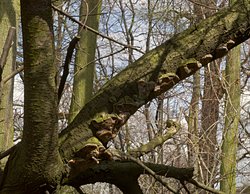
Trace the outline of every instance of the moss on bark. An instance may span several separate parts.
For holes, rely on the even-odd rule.
[[[250,9],[250,1],[238,1],[235,5],[226,10],[222,11],[181,33],[152,50],[127,67],[110,81],[86,104],[73,121],[60,135],[60,150],[64,158],[69,159],[74,155],[74,145],[79,146],[80,142],[85,140],[93,136],[90,124],[98,115],[104,112],[108,114],[116,114],[125,121],[115,127],[118,129],[136,110],[150,100],[169,89],[179,82],[197,71],[199,68],[216,59],[227,54],[228,50],[242,42],[249,37],[250,29],[248,14]]]
[[[24,87],[25,91],[24,100],[24,128],[22,141],[16,150],[12,155],[5,169],[5,177],[2,183],[1,193],[8,193],[12,191],[15,193],[37,193],[44,192],[47,186],[57,184],[62,173],[62,163],[58,151],[57,103],[57,94],[56,77],[57,70],[54,62],[55,58],[54,49],[54,40],[53,36],[51,2],[48,0],[23,0],[21,3],[21,13],[23,37],[24,59]]]
[[[10,79],[6,84],[0,86],[0,125],[0,152],[6,150],[12,146],[13,144],[14,133],[13,124],[13,87],[14,79]],[[11,1],[7,0],[2,0],[0,3],[0,35],[1,33],[0,40],[0,55],[4,45],[5,40],[7,37],[8,31],[10,27],[15,27],[18,32],[17,21],[19,17],[20,7],[18,0]],[[16,53],[16,40],[14,40],[14,43],[11,48],[5,65],[1,77],[4,78],[11,74],[11,73],[15,67]],[[5,164],[6,160],[2,160],[1,163]]]
[[[70,123],[82,108],[91,98],[93,94],[93,83],[95,68],[95,52],[97,44],[96,43],[97,35],[85,29],[81,26],[79,26],[80,40],[77,47],[74,74],[73,92],[72,97],[69,118]],[[82,0],[80,11],[80,20],[88,26],[97,31],[98,31],[99,21],[102,2],[101,0],[89,0],[85,2]],[[88,6],[85,6],[87,2]]]

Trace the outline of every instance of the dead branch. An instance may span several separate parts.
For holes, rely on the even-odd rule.
[[[157,174],[151,169],[145,165],[139,160],[133,157],[134,156],[127,155],[128,159],[138,164],[139,165],[143,168],[151,175],[159,182],[164,186],[170,191],[175,194],[179,194],[178,193],[175,189],[168,185],[168,183],[163,179],[159,176],[157,176]]]
[[[10,27],[8,33],[3,49],[3,51],[1,55],[0,62],[0,83],[2,80],[2,73],[7,60],[8,54],[13,42],[15,37],[16,29],[15,27]]]
[[[105,182],[113,184],[121,188],[123,183],[129,182],[129,185],[132,184],[134,188],[139,190],[139,188],[136,188],[136,182],[138,178],[141,174],[154,174],[157,178],[157,180],[161,181],[158,175],[167,177],[168,178],[174,178],[181,181],[182,180],[186,181],[190,180],[193,176],[193,168],[178,168],[161,164],[147,163],[143,163],[143,165],[139,165],[138,163],[128,159],[127,160],[117,161],[103,161],[98,164],[93,165],[89,166],[87,163],[82,163],[82,166],[77,166],[77,169],[74,169],[75,173],[71,173],[69,177],[65,178],[62,184],[69,185],[76,187],[81,186],[81,185],[99,182]],[[119,178],[122,174],[123,177],[122,182]],[[147,167],[148,171],[143,167]],[[84,165],[88,166],[85,169]]]
[[[165,134],[154,137],[151,141],[146,144],[145,144],[138,148],[132,149],[134,150],[129,151],[129,154],[133,156],[140,156],[148,153],[154,149],[158,146],[161,145],[167,140],[171,138],[179,131],[180,127],[181,126],[177,123],[172,121],[167,121],[166,128],[167,128],[167,132]]]
[[[69,65],[71,61],[74,50],[76,45],[80,39],[80,37],[76,36],[71,40],[70,44],[69,42],[69,47],[68,47],[66,56],[63,68],[63,74],[61,78],[58,90],[58,103],[59,103],[63,92],[67,77],[69,73]]]
[[[23,71],[24,67],[23,65],[21,66],[16,69],[9,75],[3,79],[3,82],[4,84],[12,78],[17,74]]]
[[[0,153],[0,160],[6,157],[12,153],[16,148],[18,144],[17,144],[13,146],[8,149],[7,150]]]
[[[197,187],[205,190],[215,194],[226,194],[224,192],[220,191],[205,185],[193,179],[192,179],[187,182],[189,182],[196,186]]]

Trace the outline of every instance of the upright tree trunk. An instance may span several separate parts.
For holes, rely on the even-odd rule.
[[[240,46],[238,46],[231,50],[228,54],[226,70],[226,81],[225,85],[226,92],[225,107],[225,111],[224,115],[225,119],[223,135],[222,149],[221,158],[221,180],[220,185],[221,191],[224,191],[225,193],[236,194],[236,158],[238,139],[238,127],[240,116],[240,71],[241,67],[240,60]]]
[[[96,43],[97,35],[87,30],[80,27],[79,32],[80,36],[80,40],[78,44],[76,55],[75,66],[75,70],[73,88],[72,100],[70,109],[69,122],[71,122],[75,117],[84,105],[91,99],[93,92],[93,82],[95,66],[95,57]],[[80,15],[80,20],[88,26],[98,31],[100,13],[102,2],[101,0],[88,0],[81,2]]]
[[[202,171],[200,173],[203,180],[205,184],[213,184],[212,180],[214,179],[216,174],[215,175],[214,171],[216,164],[217,166],[216,159],[217,135],[217,130],[219,115],[219,103],[221,91],[221,86],[219,78],[219,66],[216,61],[207,68],[205,68],[205,74],[204,93],[202,101],[201,133],[200,134],[201,141],[200,142],[200,149],[201,157],[203,161],[201,161],[202,167]]]
[[[14,132],[13,125],[13,87],[14,79],[10,79],[6,84],[2,83],[0,90],[1,90],[0,95],[0,153],[13,145],[13,136]],[[19,0],[12,0],[14,1],[6,0],[1,0],[0,3],[0,56],[10,27],[15,27],[17,30],[18,23],[17,23],[19,15]],[[16,58],[16,38],[9,52],[6,63],[3,70],[1,77],[4,78],[10,75],[13,70],[15,66]],[[5,160],[1,160],[1,167],[4,167]]]
[[[58,148],[57,105],[57,88],[56,84],[57,78],[57,70],[55,62],[54,42],[53,33],[51,2],[50,0],[21,0],[21,13],[23,37],[24,59],[24,124],[23,137],[21,142],[10,156],[4,172],[4,178],[1,187],[1,193],[43,193],[49,188],[57,185],[61,175],[62,163],[59,157]]]
[[[216,149],[217,141],[216,137],[217,129],[217,125],[219,109],[219,101],[218,92],[220,87],[219,72],[219,67],[217,67],[217,63],[213,62],[210,67],[205,67],[204,95],[202,100],[201,119],[201,126],[199,131],[198,126],[198,117],[199,105],[198,107],[200,92],[200,78],[197,72],[194,76],[194,82],[192,98],[189,113],[188,122],[188,126],[190,137],[191,144],[188,146],[192,149],[188,150],[190,151],[189,158],[195,167],[195,174],[199,173],[200,180],[206,184],[211,184],[210,182],[213,178],[213,169],[215,164],[214,155]],[[210,16],[214,11],[207,8],[207,7],[194,4],[194,10],[196,17],[195,23],[199,22],[203,19]],[[199,3],[209,6],[213,6],[216,5],[216,0],[210,0],[208,1],[200,0]],[[198,161],[201,167],[198,170]],[[197,158],[199,153],[201,157]]]
[[[202,180],[205,184],[213,185],[216,176],[215,171],[217,163],[216,160],[217,135],[217,130],[219,115],[219,101],[221,98],[221,85],[219,77],[220,75],[220,61],[214,61],[207,67],[205,67],[204,90],[203,94],[201,114],[201,124],[200,139],[201,139],[199,147],[201,156],[200,164],[201,164],[200,176]],[[214,13],[214,11],[207,8],[202,8],[206,10],[204,10],[204,17],[208,17]],[[212,0],[208,1],[203,1],[208,6],[213,6],[217,4],[217,0]],[[207,193],[206,191],[202,193]]]
[[[192,96],[189,109],[189,114],[187,119],[186,119],[188,123],[188,134],[189,139],[188,146],[188,161],[189,165],[194,167],[194,175],[198,177],[199,167],[198,165],[199,161],[198,154],[199,156],[199,114],[198,116],[199,110],[200,90],[200,71],[198,70],[193,76],[193,87]],[[200,22],[204,16],[204,14],[202,11],[202,7],[198,5],[194,4],[194,13],[196,17],[194,21],[192,22],[196,23]]]
[[[200,88],[200,73],[199,71],[194,74],[193,79],[193,89],[191,103],[190,105],[188,119],[187,118],[188,126],[189,137],[188,150],[188,159],[189,165],[194,167],[194,175],[198,177],[198,172],[199,168],[198,166],[199,156],[198,158],[199,152],[199,114],[198,116],[199,110]]]

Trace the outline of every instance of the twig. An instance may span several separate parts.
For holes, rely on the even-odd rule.
[[[87,66],[95,62],[108,57],[115,55],[121,52],[126,49],[124,46],[123,48],[117,51],[111,53],[102,57],[99,57],[99,58],[92,61],[87,64]]]
[[[175,189],[168,185],[169,184],[165,182],[167,181],[165,181],[152,170],[145,165],[139,160],[135,158],[132,156],[126,154],[126,157],[130,160],[136,163],[142,167],[150,174],[158,181],[170,191],[175,194],[176,194],[180,193],[175,190]]]
[[[187,187],[186,186],[184,180],[181,180],[180,182],[182,185],[184,189],[187,193],[187,194],[191,194]]]
[[[16,28],[14,27],[10,27],[8,33],[3,49],[3,51],[1,55],[0,62],[0,83],[2,80],[2,75],[4,67],[6,63],[9,51],[12,45],[12,43],[15,37]]]
[[[75,187],[76,191],[80,194],[87,194],[83,192],[80,187]]]
[[[204,7],[211,10],[216,10],[216,11],[220,9],[216,7],[212,7],[207,5],[206,4],[197,2],[192,0],[187,0],[190,1],[192,3],[202,7]]]
[[[19,67],[15,70],[9,75],[3,79],[3,82],[4,84],[12,78],[17,74],[21,72],[22,70],[23,72],[24,66],[23,65]]]
[[[16,147],[18,144],[15,145],[5,151],[1,153],[0,154],[0,160],[6,157],[13,152],[16,148]]]
[[[94,63],[95,62],[108,57],[112,56],[121,52],[126,49],[124,46],[123,48],[119,50],[109,54],[102,57],[100,57],[96,59],[89,62],[85,67]],[[79,71],[83,69],[83,67],[82,67],[78,69],[80,70]],[[77,71],[76,74],[78,73]]]
[[[55,6],[53,5],[51,5],[53,9],[64,15],[74,22],[75,22],[80,25],[85,29],[86,29],[102,37],[103,38],[107,39],[120,45],[124,46],[126,48],[130,48],[139,52],[143,54],[145,54],[145,53],[141,51],[141,50],[131,46],[132,45],[128,45],[120,42],[110,37],[100,33],[92,28],[84,24],[80,21],[77,20],[72,17],[67,13],[61,10]]]
[[[215,194],[226,194],[224,192],[216,190],[217,189],[212,188],[201,183],[193,179],[191,179],[187,182],[189,182],[196,186],[197,187],[205,190]]]
[[[75,46],[80,39],[81,38],[77,36],[73,38],[69,44],[69,47],[68,47],[66,56],[63,68],[63,74],[61,78],[58,90],[58,103],[59,103],[63,92],[67,77],[69,73],[69,64],[72,58],[73,53],[75,48]]]

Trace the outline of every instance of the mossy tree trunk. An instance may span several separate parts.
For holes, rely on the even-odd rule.
[[[240,116],[240,47],[233,49],[228,56],[227,68],[226,69],[226,85],[225,114],[225,123],[223,135],[223,140],[221,158],[221,190],[225,192],[232,193],[232,194],[236,193],[236,159],[238,139],[238,128]]]
[[[7,83],[4,84],[3,81],[1,82],[0,95],[0,148],[0,152],[4,151],[9,148],[13,145],[13,136],[14,132],[13,125],[13,89],[14,79],[10,79]],[[2,52],[4,44],[8,34],[9,28],[12,27],[16,28],[16,33],[17,31],[19,14],[20,8],[19,1],[17,0],[9,1],[11,0],[0,0],[0,35],[1,33],[0,40],[0,56]],[[6,63],[3,68],[3,71],[1,77],[3,79],[11,74],[15,67],[16,57],[16,37],[12,46],[9,52]],[[0,161],[3,165],[4,167],[5,160]]]
[[[1,189],[1,193],[41,193],[48,189],[46,183],[57,185],[59,180],[57,178],[62,172],[62,167],[59,156],[58,147],[57,107],[57,88],[56,84],[57,76],[57,70],[55,60],[52,15],[51,4],[50,0],[21,0],[21,12],[23,39],[24,59],[24,126],[22,142],[17,147],[15,151],[11,155],[6,167]]]
[[[225,80],[225,88],[226,92],[225,105],[225,121],[224,126],[222,147],[221,160],[221,172],[220,170],[221,179],[220,186],[221,190],[227,193],[236,194],[236,159],[238,140],[238,128],[240,117],[240,98],[241,94],[240,79],[241,61],[240,63],[240,46],[238,46],[233,49],[228,53]],[[229,2],[232,4],[234,2],[233,0]]]
[[[70,111],[69,118],[69,122],[71,122],[86,103],[91,99],[93,92],[93,83],[95,68],[95,56],[97,35],[80,26],[79,31],[80,40],[78,43],[75,62],[74,73],[73,93],[72,95]],[[88,26],[97,31],[98,31],[99,21],[101,11],[102,1],[100,0],[88,0],[86,1],[81,1],[80,14],[80,20]]]
[[[1,193],[43,193],[62,184],[77,186],[84,184],[103,181],[115,184],[125,192],[134,193],[128,190],[129,183],[134,186],[134,191],[140,191],[136,181],[140,174],[145,172],[145,168],[138,168],[137,164],[125,161],[106,161],[103,157],[100,163],[90,163],[86,160],[81,160],[81,165],[71,168],[67,173],[62,167],[62,160],[65,165],[90,143],[92,147],[105,145],[110,139],[106,136],[101,136],[97,139],[100,130],[106,127],[111,131],[113,137],[129,117],[144,104],[171,88],[180,81],[193,74],[201,67],[212,61],[225,55],[227,51],[238,45],[250,37],[250,20],[249,16],[250,6],[250,0],[239,1],[232,7],[220,12],[183,32],[175,36],[163,44],[150,51],[118,74],[99,91],[82,109],[66,129],[61,132],[59,139],[57,133],[57,112],[56,71],[51,10],[51,0],[21,0],[24,45],[25,85],[25,104],[24,133],[22,141],[9,158],[1,186]],[[164,165],[154,164],[147,164],[152,169],[162,175],[173,177],[182,181],[188,181],[193,175],[192,169],[171,169]],[[91,153],[84,153],[85,157]],[[98,157],[96,151],[94,156]],[[59,157],[58,150],[61,152]]]
[[[75,151],[79,150],[84,145],[83,141],[92,137],[96,134],[97,130],[91,123],[98,120],[102,117],[105,121],[104,114],[111,117],[115,120],[121,119],[121,122],[114,122],[114,132],[121,126],[123,122],[131,116],[137,109],[150,100],[171,88],[180,81],[191,75],[202,66],[206,65],[210,62],[227,54],[228,50],[240,43],[244,40],[248,38],[248,20],[246,19],[248,6],[250,7],[249,3],[240,1],[225,12],[222,11],[181,33],[175,36],[168,41],[152,50],[130,65],[116,76],[101,89],[84,107],[75,118],[74,120],[60,135],[61,154],[66,158],[71,158]],[[242,11],[243,6],[247,12]],[[115,113],[118,117],[115,119]],[[239,35],[235,36],[236,32]]]
[[[225,192],[232,193],[232,194],[236,193],[236,159],[238,139],[238,128],[240,116],[240,47],[238,46],[231,51],[228,55],[228,58],[226,72],[226,88],[225,111],[225,123],[223,135],[223,140],[221,158],[221,190]]]

